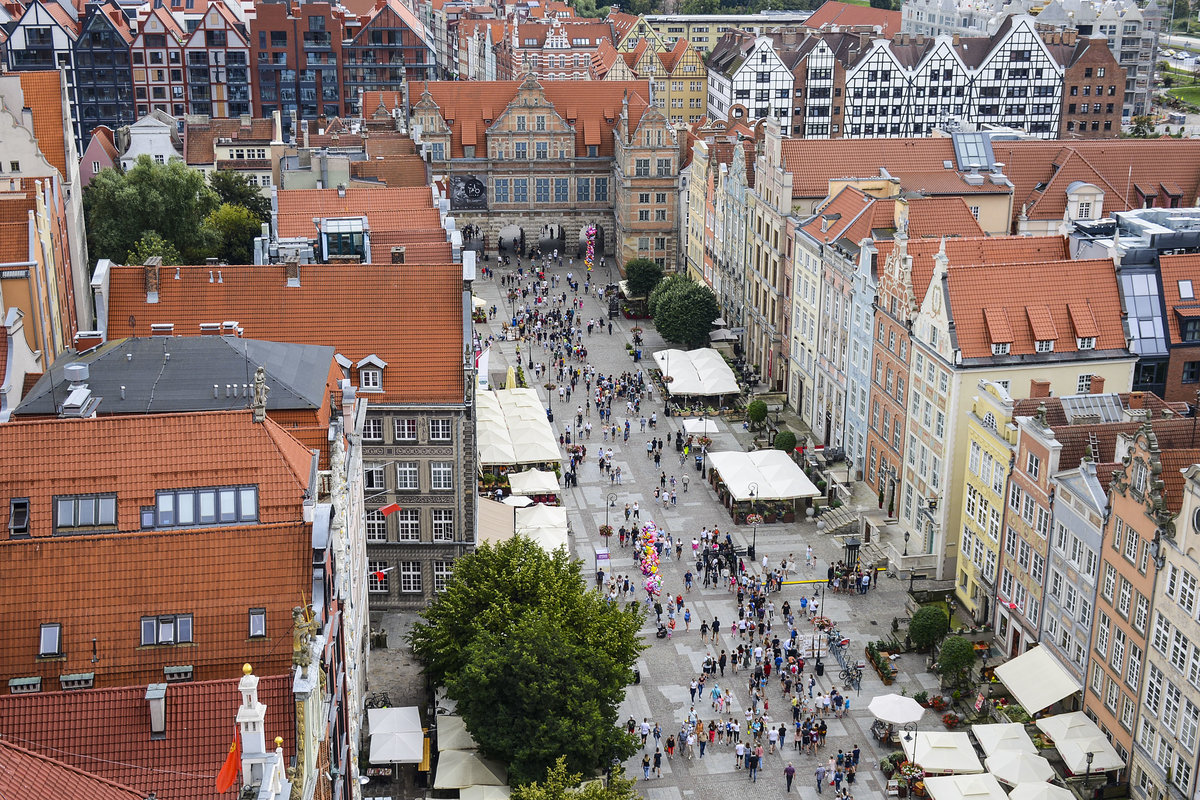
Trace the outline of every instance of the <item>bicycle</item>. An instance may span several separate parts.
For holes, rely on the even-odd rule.
[[[388,708],[391,704],[387,692],[381,692],[370,694],[364,704],[367,709],[378,708]]]
[[[861,670],[857,667],[848,667],[840,671],[840,679],[845,686],[856,686],[861,679]]]

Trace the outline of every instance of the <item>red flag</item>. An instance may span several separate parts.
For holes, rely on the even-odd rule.
[[[402,509],[400,504],[396,503],[392,503],[379,509],[382,514],[386,517]]]
[[[377,571],[373,573],[374,579],[378,581],[383,581],[385,578],[385,572],[381,571]]]
[[[235,731],[234,740],[230,747],[227,757],[216,779],[216,789],[218,793],[223,793],[229,790],[236,782],[240,766],[241,749],[240,744],[240,739]]]

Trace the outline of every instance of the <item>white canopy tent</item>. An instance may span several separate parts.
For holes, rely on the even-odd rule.
[[[722,328],[710,332],[709,337],[711,342],[736,341],[740,338],[727,329]]]
[[[1070,790],[1053,784],[1042,782],[1017,784],[1009,794],[1009,800],[1075,800],[1075,796]]]
[[[994,776],[986,774],[957,775],[930,777],[924,779],[925,788],[931,800],[1007,800],[1007,796]]]
[[[477,296],[473,295],[472,296],[473,309],[478,310],[486,308],[487,302],[483,299]]]
[[[477,748],[477,744],[465,727],[465,723],[461,717],[454,715],[438,715],[437,720],[437,735],[439,752],[449,750],[473,750]]]
[[[1080,711],[1075,711],[1042,718],[1036,721],[1036,726],[1056,742],[1074,738],[1088,738],[1102,733],[1098,727],[1087,715]]]
[[[736,394],[740,391],[735,375],[722,356],[711,347],[688,351],[670,349],[656,352],[653,357],[663,375],[668,377],[667,390],[672,395],[705,396]]]
[[[892,693],[876,696],[870,702],[868,708],[871,714],[882,721],[897,725],[914,723],[920,720],[924,714],[925,708],[912,698]]]
[[[1125,761],[1115,750],[1104,735],[1097,730],[1097,735],[1084,738],[1071,738],[1064,741],[1056,741],[1055,745],[1066,767],[1073,774],[1098,773],[1125,767]],[[1089,768],[1087,761],[1087,753],[1092,753],[1093,760]]]
[[[479,464],[484,467],[561,462],[558,440],[548,420],[545,410],[533,389],[501,389],[493,391],[476,391],[476,439],[479,455]]]
[[[759,500],[784,500],[817,497],[821,493],[804,473],[802,469],[784,452],[772,449],[749,452],[728,451],[712,452],[707,455],[711,465],[720,475],[735,500],[741,503],[752,499],[751,484],[757,484],[757,489],[752,498]]]
[[[701,436],[712,436],[718,433],[718,429],[716,421],[712,419],[702,417],[685,419],[683,425],[685,433]]]
[[[423,756],[424,733],[421,726],[419,711],[415,706],[406,707],[377,709],[368,709],[368,723],[370,734],[370,762],[376,764],[395,763],[416,764],[421,763]]]
[[[531,469],[520,472],[507,474],[513,495],[557,494],[560,490],[559,479],[554,472],[535,469]]]
[[[1037,749],[1033,742],[1025,731],[1025,725],[1018,723],[997,723],[975,725],[971,727],[971,732],[987,756],[993,756],[1002,752],[1011,751],[1027,753],[1037,755]]]
[[[507,800],[511,795],[511,788],[507,786],[479,785],[473,785],[460,789],[459,794],[459,800]]]
[[[932,773],[953,773],[960,774],[985,772],[977,756],[966,732],[940,732],[916,731],[910,740],[907,733],[900,740],[906,757],[926,771]]]
[[[989,772],[999,780],[1010,785],[1051,780],[1055,773],[1050,763],[1042,756],[1019,751],[1003,751],[987,758],[985,763]]]
[[[507,784],[507,776],[505,768],[496,762],[485,759],[474,751],[460,750],[446,750],[439,755],[433,789],[461,789],[471,786],[503,786]]]
[[[504,498],[501,502],[506,505],[521,508],[526,507],[533,504],[534,502],[530,497],[519,495],[511,495]]]
[[[564,507],[537,504],[516,510],[515,525],[515,533],[526,536],[532,539],[549,553],[562,546],[569,550],[567,511]]]
[[[1032,715],[1073,694],[1081,691],[1081,687],[1075,680],[1044,647],[1039,645],[995,668],[995,675],[1009,690],[1017,701]]]

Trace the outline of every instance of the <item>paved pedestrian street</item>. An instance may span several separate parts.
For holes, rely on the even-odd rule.
[[[663,597],[682,593],[693,614],[689,632],[680,615],[672,639],[655,639],[655,615],[651,609],[643,630],[648,647],[637,661],[641,681],[629,688],[619,718],[661,725],[664,755],[661,778],[642,779],[642,751],[625,763],[625,770],[649,800],[754,796],[784,794],[784,769],[790,761],[797,768],[793,792],[811,800],[817,797],[813,772],[841,750],[863,749],[857,779],[849,788],[853,796],[881,796],[885,786],[877,761],[885,753],[870,734],[872,719],[866,707],[872,697],[886,692],[936,690],[936,677],[925,671],[925,657],[908,653],[895,662],[900,674],[894,684],[886,688],[868,665],[859,692],[842,690],[851,704],[843,719],[827,715],[828,741],[814,756],[794,751],[791,712],[773,675],[768,681],[768,720],[788,725],[787,745],[766,756],[755,785],[746,771],[736,769],[732,745],[710,745],[702,758],[665,757],[665,740],[670,733],[677,734],[692,705],[688,683],[701,674],[704,657],[737,649],[738,641],[728,627],[737,618],[736,597],[725,587],[704,587],[700,579],[685,593],[683,575],[689,569],[688,546],[682,560],[662,554]],[[624,505],[638,502],[643,522],[650,519],[675,537],[690,542],[705,526],[730,532],[737,547],[751,544],[751,528],[732,525],[728,514],[691,463],[681,465],[672,443],[680,419],[664,417],[663,399],[657,394],[643,406],[643,414],[658,413],[658,429],[641,434],[634,418],[629,442],[605,443],[613,448],[613,468],[621,467],[622,485],[615,485],[607,474],[602,476],[590,452],[601,445],[599,430],[579,442],[588,446],[589,456],[578,468],[578,486],[565,491],[574,554],[584,562],[584,576],[595,574],[594,547],[604,543],[597,531],[607,518],[615,529],[625,524]],[[828,563],[841,557],[841,540],[817,532],[815,523],[759,525],[755,542],[759,563],[750,566],[760,571],[763,555],[773,569],[784,557],[794,559],[798,570],[772,599],[777,608],[787,599],[796,610],[801,595],[821,594]],[[888,634],[893,617],[904,615],[905,584],[880,573],[878,585],[865,595],[824,593],[821,609],[850,640],[847,659],[858,660],[867,641]],[[650,322],[614,319],[611,336],[603,326],[584,338],[588,361],[605,375],[654,368],[649,354],[666,347]],[[474,292],[498,309],[496,320],[475,326],[481,334],[497,336],[490,362],[492,376],[501,375],[516,359],[514,342],[500,341],[501,321],[511,306],[501,293],[498,279],[479,278]],[[521,347],[529,381],[555,412],[555,430],[573,422],[575,407],[585,402],[583,383],[565,409],[557,397],[546,399],[545,380],[535,381],[528,366],[529,348]],[[728,671],[714,676],[719,686],[732,688],[734,704],[722,717],[738,719],[744,732],[748,671]],[[691,478],[688,492],[678,491],[678,506],[656,507],[653,494],[662,471],[681,480],[685,473]],[[631,548],[621,548],[614,534],[610,544],[612,573],[629,576],[645,599]],[[745,450],[750,436],[722,419],[710,450]],[[645,357],[636,365],[625,349],[633,326],[642,326]],[[827,656],[825,675],[817,680],[816,690],[827,693],[841,670],[837,662]],[[693,705],[704,723],[717,716],[708,697],[712,679]],[[653,435],[665,440],[661,471],[646,455],[646,442]],[[702,642],[699,623],[716,617],[723,623],[715,644]],[[581,320],[608,318],[593,292],[584,301]],[[813,626],[795,614],[802,642]],[[614,402],[613,420],[623,425],[625,409]],[[786,639],[786,625],[776,613],[775,632]],[[812,545],[815,564],[805,567],[806,547]],[[942,727],[931,711],[924,725]],[[535,344],[533,360],[547,357]],[[569,265],[550,272],[565,277]],[[814,662],[810,659],[805,669],[805,682]],[[826,779],[824,797],[833,792]],[[646,752],[654,753],[653,736]]]

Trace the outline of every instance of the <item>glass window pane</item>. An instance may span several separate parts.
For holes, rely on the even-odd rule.
[[[212,523],[216,521],[216,513],[215,509],[216,501],[216,494],[215,490],[203,490],[199,492],[199,521],[202,523]]]
[[[59,642],[60,626],[56,624],[42,626],[40,640],[40,653],[46,655],[57,655],[60,651]]]
[[[250,616],[250,636],[254,637],[259,636],[263,636],[266,634],[265,627],[265,612],[261,611],[253,611]]]
[[[96,502],[95,498],[80,498],[77,503],[78,525],[83,526],[90,526],[95,524],[95,510]]]
[[[158,643],[173,643],[175,640],[175,621],[173,617],[164,617],[159,619],[158,630]]]
[[[143,618],[141,624],[142,631],[141,636],[141,645],[151,645],[156,643],[156,632],[157,624],[155,618]]]
[[[72,499],[60,499],[57,503],[57,525],[61,527],[66,526],[73,526],[75,523],[75,501]]]
[[[103,497],[99,499],[99,513],[97,522],[101,525],[114,525],[116,522],[115,515],[116,499],[112,497]]]
[[[231,489],[222,489],[219,491],[220,499],[220,521],[227,522],[236,520],[236,490]]]
[[[191,615],[181,615],[176,619],[177,629],[177,641],[182,642],[192,642],[192,619]]]
[[[253,520],[257,519],[257,504],[256,497],[257,493],[256,488],[252,487],[240,489],[240,520]]]
[[[195,492],[180,492],[177,497],[177,520],[178,524],[194,524],[195,520]]]
[[[174,525],[174,519],[175,497],[173,493],[160,493],[157,498],[158,506],[158,525]]]

